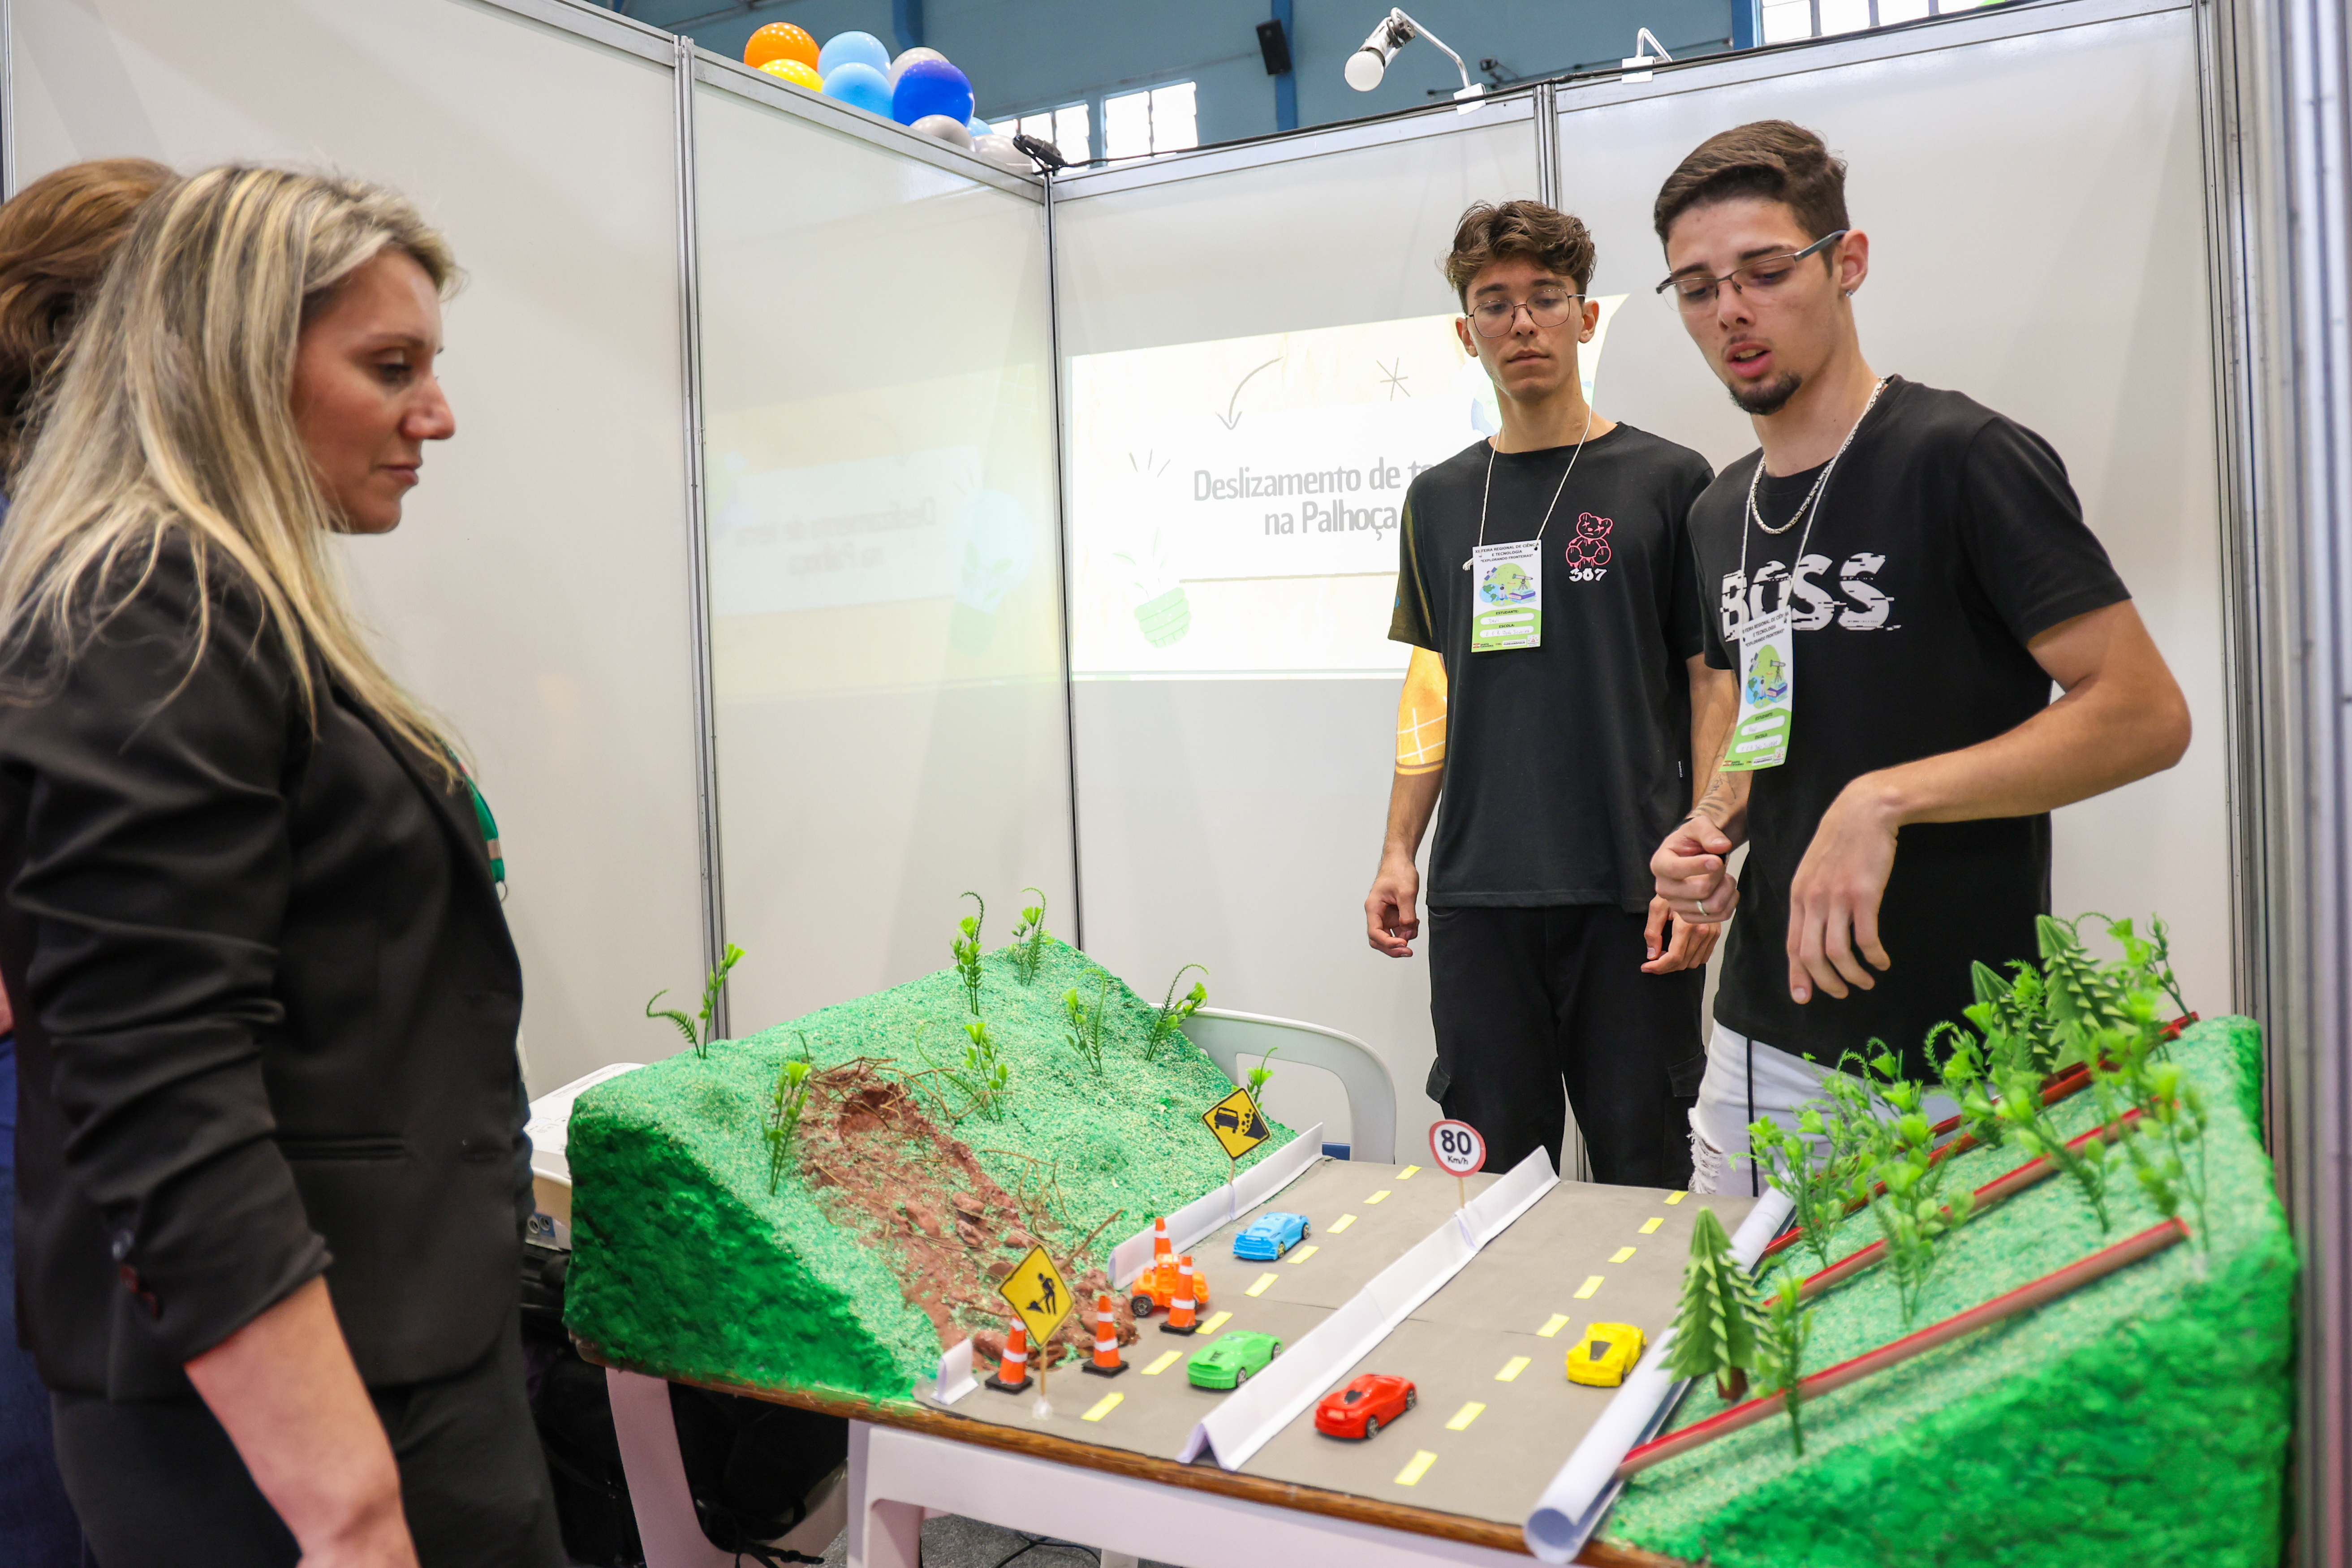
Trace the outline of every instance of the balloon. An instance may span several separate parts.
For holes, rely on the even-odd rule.
[[[899,76],[908,66],[924,60],[943,60],[947,58],[937,49],[923,47],[914,47],[900,53],[891,64],[887,72],[888,79],[894,87]]]
[[[950,144],[968,149],[972,145],[973,139],[967,125],[945,114],[934,114],[921,117],[911,123],[909,129],[919,134],[933,138]]]
[[[867,32],[852,30],[837,34],[824,44],[820,53],[816,67],[821,75],[827,78],[841,65],[850,63],[866,64],[887,75],[890,65],[890,53],[877,37]]]
[[[755,68],[763,67],[772,60],[787,58],[797,59],[814,68],[818,64],[819,51],[814,37],[803,28],[789,22],[775,22],[762,26],[753,33],[746,43],[743,58],[745,64]]]
[[[813,92],[822,92],[824,81],[814,69],[798,58],[780,58],[772,60],[760,67],[760,70]]]
[[[944,115],[962,125],[973,113],[974,99],[970,81],[960,69],[943,59],[911,62],[900,69],[892,95],[890,115],[904,125],[929,115]]]
[[[1025,174],[1034,174],[1036,171],[1034,161],[1015,146],[1012,137],[994,133],[975,139],[973,151],[984,160],[1010,171]]]
[[[878,68],[853,61],[838,67],[824,78],[824,93],[851,106],[887,119],[891,117],[892,93],[887,79]]]
[[[986,121],[975,116],[968,121],[967,129],[975,142],[979,139],[994,133],[994,128]]]

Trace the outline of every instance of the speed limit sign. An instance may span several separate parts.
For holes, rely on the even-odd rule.
[[[1482,1169],[1486,1152],[1483,1139],[1476,1130],[1466,1123],[1456,1120],[1443,1120],[1434,1123],[1430,1130],[1430,1145],[1433,1157],[1438,1165],[1459,1177],[1476,1173]]]

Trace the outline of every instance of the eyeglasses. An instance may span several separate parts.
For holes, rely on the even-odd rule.
[[[1479,336],[1489,339],[1504,337],[1513,331],[1518,313],[1523,308],[1538,329],[1557,328],[1568,320],[1583,295],[1555,290],[1538,290],[1524,302],[1488,300],[1481,302],[1468,313],[1475,329]]]
[[[1729,282],[1739,294],[1753,290],[1769,295],[1787,281],[1799,263],[1833,244],[1850,231],[1843,229],[1832,232],[1796,252],[1754,259],[1718,278],[1701,273],[1677,273],[1660,283],[1654,291],[1661,295],[1673,289],[1677,305],[1685,312],[1698,312],[1714,305],[1720,285]]]

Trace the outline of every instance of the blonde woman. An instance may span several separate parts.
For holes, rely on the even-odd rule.
[[[434,719],[386,675],[358,630],[335,575],[331,535],[394,529],[429,444],[455,432],[434,368],[454,265],[444,243],[400,197],[372,186],[278,170],[226,167],[169,186],[143,207],[81,326],[22,466],[0,551],[0,963],[16,1005],[21,1055],[19,1279],[25,1332],[52,1394],[60,1468],[99,1559],[106,1564],[561,1564],[546,1474],[524,1401],[516,1329],[519,965],[500,913],[475,799]]]

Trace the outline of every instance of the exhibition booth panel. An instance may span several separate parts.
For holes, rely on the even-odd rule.
[[[750,953],[731,982],[733,1026],[741,1033],[940,968],[967,889],[988,901],[990,946],[1006,941],[1028,886],[1044,890],[1055,931],[1076,936],[1053,424],[1045,217],[1040,187],[886,128],[830,127],[808,114],[809,98],[735,66],[705,59],[693,100],[702,452],[719,834],[726,938]]]
[[[1490,390],[1455,343],[1438,262],[1468,202],[1538,194],[1532,98],[1523,94],[1462,117],[1454,110],[1056,179],[1053,215],[1064,371],[1077,823],[1089,952],[1141,984],[1192,961],[1206,965],[1215,1005],[1307,1019],[1360,1037],[1385,1057],[1411,1127],[1436,1113],[1421,1093],[1433,1050],[1422,963],[1385,961],[1366,948],[1361,907],[1381,846],[1404,647],[1388,640],[1402,493],[1412,475],[1494,427]],[[1342,1097],[1317,1074],[1276,1079],[1268,1110],[1295,1124],[1346,1125]]]
[[[534,1082],[546,1087],[656,1047],[639,1010],[657,985],[693,986],[703,955],[688,530],[673,50],[667,37],[599,14],[547,3],[561,28],[513,11],[435,0],[11,0],[10,188],[83,157],[145,155],[185,170],[232,158],[287,162],[385,182],[405,192],[450,238],[467,281],[447,308],[442,375],[458,423],[456,439],[432,447],[402,527],[390,537],[350,540],[345,553],[362,608],[399,678],[448,719],[473,756],[499,823],[510,880],[506,910],[527,974],[524,1036]]]

